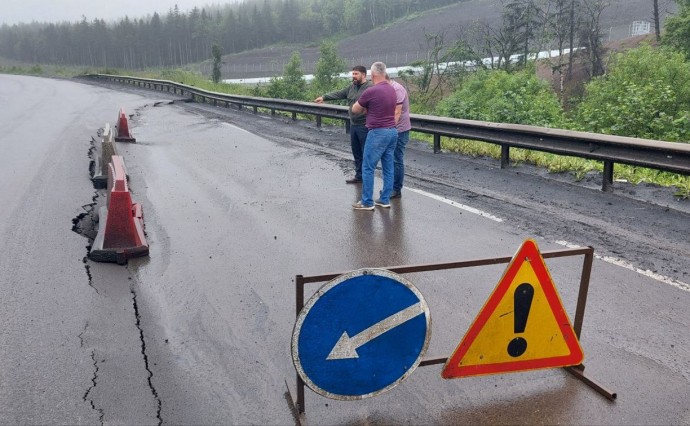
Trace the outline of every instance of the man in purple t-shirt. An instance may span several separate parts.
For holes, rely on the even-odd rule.
[[[354,113],[367,112],[366,126],[369,130],[364,149],[362,168],[362,193],[361,200],[352,205],[355,210],[374,210],[374,205],[390,209],[390,196],[393,188],[394,172],[393,154],[397,143],[397,133],[395,116],[396,102],[396,91],[386,80],[386,65],[381,62],[375,62],[371,67],[371,79],[374,85],[363,92],[359,99],[351,108]],[[383,180],[383,188],[379,199],[373,201],[374,172],[379,161],[381,161]]]
[[[393,80],[386,73],[386,79],[396,91],[396,108],[395,112],[396,126],[398,133],[396,147],[394,151],[394,179],[393,190],[390,198],[397,198],[401,197],[401,191],[403,186],[404,174],[404,153],[407,142],[408,144],[411,125],[409,106],[409,97],[405,88],[399,83]]]

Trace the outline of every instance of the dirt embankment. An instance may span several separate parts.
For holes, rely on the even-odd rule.
[[[389,66],[402,66],[419,59],[423,59],[427,50],[425,34],[444,34],[447,43],[453,43],[461,34],[469,32],[476,23],[485,23],[495,27],[500,24],[502,0],[470,0],[403,20],[363,34],[356,34],[341,41],[338,45],[339,54],[346,60],[348,67],[360,64],[367,66],[376,60],[382,60]],[[317,46],[306,47],[300,46],[275,46],[237,54],[225,56],[222,71],[223,78],[229,79],[273,76],[282,74],[283,67],[288,61],[293,51],[298,50],[301,55],[305,73],[312,73],[319,55]],[[631,34],[631,25],[636,21],[653,22],[652,2],[648,0],[610,0],[610,6],[601,14],[600,23],[606,42],[615,41],[629,38]],[[662,20],[678,8],[673,0],[660,0],[660,11]],[[201,72],[211,75],[211,63],[201,64]]]

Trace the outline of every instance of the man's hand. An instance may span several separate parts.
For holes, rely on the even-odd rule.
[[[324,99],[323,101],[323,96],[320,96],[315,99],[314,100],[315,103],[319,103],[319,104],[323,103]]]

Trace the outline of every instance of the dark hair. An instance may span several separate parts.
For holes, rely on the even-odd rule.
[[[363,66],[361,65],[357,65],[352,68],[353,71],[357,71],[365,75],[367,74],[367,69]]]

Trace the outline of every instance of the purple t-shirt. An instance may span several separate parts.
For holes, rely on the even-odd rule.
[[[361,106],[367,109],[366,127],[369,129],[384,128],[392,128],[396,126],[395,119],[396,93],[394,88],[387,82],[383,81],[365,90],[360,97],[358,101]]]
[[[406,90],[402,85],[395,81],[391,80],[390,83],[396,91],[397,100],[396,98],[397,105],[402,105],[401,115],[399,120],[397,124],[397,128],[398,132],[402,132],[411,130],[411,124],[409,108],[409,98],[408,94]]]

